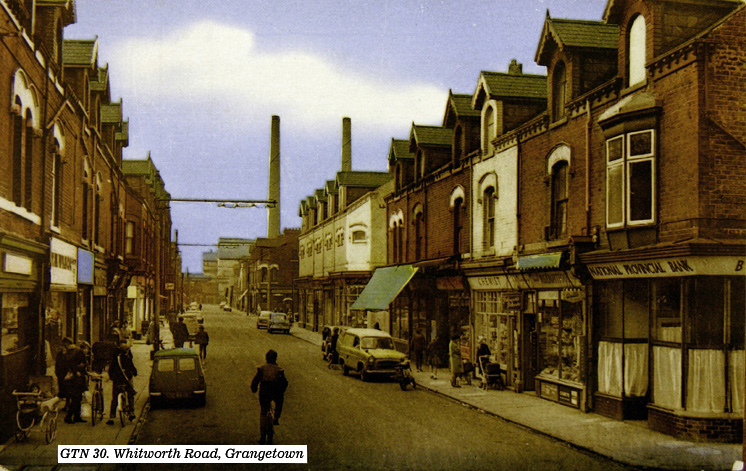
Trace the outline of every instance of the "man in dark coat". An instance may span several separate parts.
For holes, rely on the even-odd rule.
[[[425,351],[427,348],[427,340],[423,334],[422,329],[417,329],[412,339],[411,349],[415,360],[415,364],[417,371],[421,372],[424,356]]]
[[[55,367],[55,373],[58,379],[59,396],[68,400],[67,414],[64,420],[67,423],[86,422],[81,416],[81,409],[82,395],[87,386],[86,358],[84,353],[74,344],[70,338],[64,338],[62,341],[62,349],[56,358]]]
[[[187,327],[183,320],[183,317],[179,316],[177,323],[173,325],[172,332],[173,339],[175,348],[182,348],[185,342],[188,340],[189,336],[188,328]]]
[[[121,388],[125,389],[129,399],[130,410],[126,411],[130,420],[134,420],[134,397],[136,392],[132,383],[132,378],[137,375],[137,370],[133,362],[133,356],[127,342],[121,342],[110,363],[108,371],[109,377],[112,381],[112,397],[110,405],[110,412],[107,424],[112,425],[117,412],[118,396]]]
[[[271,349],[265,354],[266,364],[257,368],[257,372],[251,383],[251,390],[254,394],[259,390],[260,414],[260,434],[261,432],[260,444],[273,444],[273,439],[272,435],[267,433],[268,426],[267,421],[267,415],[270,410],[272,401],[275,401],[274,425],[279,425],[279,420],[282,410],[284,399],[284,395],[288,382],[284,374],[284,370],[277,365],[277,352]]]

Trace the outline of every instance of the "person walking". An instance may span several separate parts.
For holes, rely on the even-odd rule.
[[[260,444],[273,444],[273,436],[267,432],[268,428],[267,417],[271,408],[271,404],[274,400],[275,406],[273,425],[279,425],[279,419],[281,415],[284,399],[284,395],[288,385],[284,370],[277,365],[277,352],[271,349],[265,354],[266,363],[257,368],[257,372],[251,382],[251,389],[252,393],[259,392],[260,414]]]
[[[442,367],[445,363],[444,357],[448,354],[444,350],[445,345],[441,338],[436,336],[429,344],[426,350],[426,355],[427,361],[430,367],[431,379],[437,380],[438,368]]]
[[[173,325],[172,330],[172,335],[174,343],[174,348],[183,348],[184,344],[189,338],[189,332],[187,327],[183,320],[183,317],[179,316],[176,324]]]
[[[427,341],[421,329],[417,329],[412,339],[411,348],[415,361],[415,366],[418,372],[422,372],[422,367],[424,354],[427,347]]]
[[[127,342],[121,342],[109,365],[108,373],[112,383],[112,398],[110,404],[110,412],[107,424],[112,425],[117,412],[118,398],[120,388],[124,388],[129,398],[130,410],[126,411],[131,422],[135,418],[134,409],[134,397],[136,392],[132,384],[132,380],[138,373],[133,361],[133,355]]]
[[[339,355],[337,349],[337,344],[339,336],[339,328],[335,327],[330,337],[328,357],[328,368],[332,368],[332,365],[338,364],[339,360]]]
[[[202,361],[204,364],[206,361],[206,350],[209,343],[209,336],[205,329],[203,325],[199,325],[198,331],[195,335],[195,342],[199,347],[199,354]]]
[[[87,386],[86,358],[85,353],[76,346],[71,339],[66,337],[62,341],[62,350],[57,354],[55,365],[55,373],[58,379],[59,397],[68,399],[67,412],[64,421],[69,424],[74,423],[86,422],[81,416],[81,409],[82,395]]]
[[[449,344],[449,363],[451,374],[451,387],[457,388],[461,387],[459,383],[459,379],[463,373],[463,366],[459,343],[460,335],[454,333]]]

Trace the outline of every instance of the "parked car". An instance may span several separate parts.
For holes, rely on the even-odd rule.
[[[281,331],[287,333],[291,332],[290,331],[291,324],[286,313],[277,312],[271,312],[270,315],[269,325],[268,323],[267,329],[269,333],[276,331]]]
[[[373,375],[395,375],[397,366],[406,358],[406,354],[396,351],[393,339],[388,333],[375,329],[368,329],[350,328],[341,333],[337,343],[337,350],[339,354],[339,360],[344,376],[353,371],[359,373],[362,380],[366,381]]]
[[[232,308],[228,304],[224,304],[226,305],[223,305],[222,310],[225,311],[232,312]]]
[[[162,406],[167,400],[192,400],[200,407],[206,404],[206,382],[203,367],[196,350],[188,348],[177,348],[156,351],[153,356],[153,364],[149,384],[149,392],[151,407]]]
[[[257,329],[264,328],[268,328],[270,320],[270,317],[271,311],[261,311],[257,319],[256,325]]]

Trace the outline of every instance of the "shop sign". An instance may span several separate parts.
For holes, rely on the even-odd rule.
[[[565,386],[560,386],[558,392],[558,401],[559,403],[575,407],[579,407],[579,390]]]
[[[77,282],[83,284],[94,284],[94,256],[93,252],[79,248],[78,251],[78,263]]]
[[[469,277],[468,279],[471,289],[476,290],[506,290],[513,289],[508,279],[508,276],[502,275],[498,276],[485,276]]]
[[[575,277],[566,271],[549,271],[545,272],[529,272],[524,274],[526,281],[530,288],[534,289],[549,288],[581,287],[582,285],[579,279]]]
[[[745,258],[733,257],[685,257],[683,258],[667,258],[650,260],[597,264],[588,264],[588,271],[594,279],[640,278],[690,276],[701,275],[746,275]]]
[[[52,238],[50,242],[50,282],[55,285],[62,287],[75,288],[77,285],[77,248],[74,246],[58,239]]]
[[[7,273],[12,273],[24,275],[31,275],[33,264],[31,259],[27,257],[6,253],[5,252],[4,263],[4,271]]]

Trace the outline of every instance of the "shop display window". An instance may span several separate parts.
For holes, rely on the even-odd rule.
[[[573,302],[561,300],[559,291],[547,291],[538,293],[540,368],[540,375],[550,377],[577,382],[581,381],[581,357],[583,348],[584,328],[583,303],[579,300]]]
[[[4,293],[0,295],[0,300],[2,307],[0,325],[0,352],[4,355],[20,350],[26,346],[26,339],[24,338],[23,323],[23,317],[27,314],[28,304],[28,295],[24,293]]]
[[[680,343],[682,339],[681,304],[681,281],[678,279],[655,279],[651,281],[652,287],[654,318],[655,323],[654,328],[654,339],[659,341]]]

